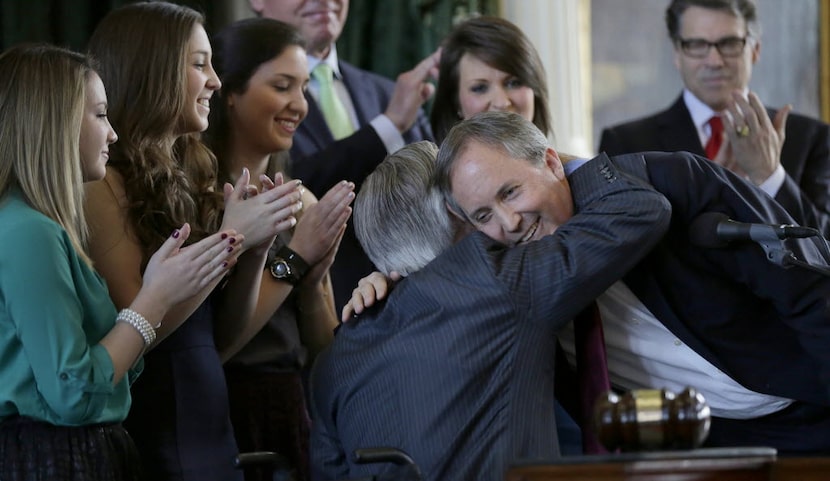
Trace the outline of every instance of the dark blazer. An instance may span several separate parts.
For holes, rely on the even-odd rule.
[[[331,346],[319,356],[312,372],[312,470],[314,479],[358,478],[394,467],[354,464],[352,450],[363,447],[395,446],[409,453],[420,467],[425,480],[501,480],[511,459],[547,457],[558,455],[553,393],[556,334],[572,317],[627,270],[664,234],[670,213],[665,199],[646,185],[618,171],[606,157],[579,168],[571,177],[577,214],[554,234],[538,241],[506,249],[480,233],[474,233],[401,282],[378,312],[364,314],[340,327]]]
[[[801,115],[790,113],[785,130],[785,139],[780,160],[787,174],[786,179],[775,198],[784,208],[805,225],[818,228],[826,235],[830,235],[830,125]],[[650,151],[687,151],[700,155],[704,152],[689,112],[681,95],[668,109],[651,116],[605,129],[601,135],[599,151],[612,155]],[[776,111],[768,108],[768,115],[773,119]]]
[[[621,168],[645,162],[652,185],[672,202],[672,224],[666,236],[624,279],[629,288],[665,326],[695,351],[744,386],[755,391],[830,407],[830,306],[830,278],[803,269],[784,268],[767,261],[762,248],[754,243],[737,243],[721,249],[695,246],[691,239],[700,234],[689,230],[697,216],[704,212],[720,212],[740,222],[777,224],[799,222],[762,192],[725,169],[703,159],[695,163],[676,162],[673,167],[657,169],[658,165],[674,161],[671,154],[648,153],[613,157]],[[825,267],[828,261],[819,249],[817,239],[787,240],[786,246],[799,258]],[[721,179],[707,183],[698,181],[706,177]],[[710,170],[709,176],[701,176],[699,170]]]
[[[295,133],[291,154],[290,175],[303,181],[304,185],[319,199],[340,180],[354,181],[358,190],[362,182],[387,155],[385,146],[369,122],[385,111],[393,92],[395,82],[341,61],[340,68],[344,83],[352,98],[360,127],[354,134],[339,141],[335,141],[316,102],[307,92],[306,97],[309,105],[308,114]],[[356,239],[350,220],[348,227],[330,271],[338,311],[349,298],[358,281],[375,269]],[[426,116],[421,112],[412,128],[403,135],[406,143],[433,139]]]
[[[671,155],[650,153],[613,157],[620,167],[630,163],[639,165],[645,157],[651,183],[671,201],[673,210],[672,224],[667,235],[624,279],[628,287],[665,327],[697,353],[746,388],[757,392],[794,399],[790,407],[770,415],[744,420],[713,418],[707,446],[766,445],[785,453],[830,453],[830,336],[830,278],[796,267],[784,268],[767,261],[763,250],[755,243],[734,244],[724,248],[703,248],[690,241],[696,236],[706,234],[689,230],[697,216],[704,212],[719,212],[742,222],[775,224],[800,222],[762,192],[725,169],[703,159],[697,164],[678,163],[662,173],[654,170],[658,162],[676,162]],[[797,258],[827,268],[828,262],[816,239],[789,240],[784,244]],[[698,181],[700,168],[710,170],[722,180]]]

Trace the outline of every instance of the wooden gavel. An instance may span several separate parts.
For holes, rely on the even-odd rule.
[[[610,451],[633,451],[679,449],[691,449],[699,447],[708,435],[711,419],[710,409],[703,396],[691,387],[687,387],[678,395],[665,390],[638,390],[630,391],[621,396],[608,392],[601,395],[595,405],[594,420],[599,441]]]

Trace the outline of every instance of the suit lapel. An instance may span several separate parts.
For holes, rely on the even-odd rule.
[[[316,145],[315,151],[321,150],[334,141],[333,136],[325,120],[321,111],[312,96],[307,92],[304,94],[308,104],[308,112],[306,117],[300,125],[298,130],[303,132],[303,136],[311,140]]]
[[[340,70],[343,77],[343,81],[352,98],[352,102],[357,115],[359,124],[364,125],[383,112],[383,108],[380,103],[380,99],[377,93],[373,90],[374,80],[367,73],[345,62],[340,62]]]
[[[657,118],[660,145],[664,151],[688,151],[700,155],[704,155],[704,151],[697,133],[697,129],[694,124],[690,114],[684,103],[681,95],[674,104]]]

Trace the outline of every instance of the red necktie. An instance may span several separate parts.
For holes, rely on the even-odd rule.
[[[722,143],[723,133],[723,126],[721,118],[718,116],[713,116],[709,121],[711,132],[710,137],[704,149],[706,157],[710,159],[714,159],[718,152]]]
[[[604,338],[600,314],[597,305],[594,301],[577,315],[574,321],[576,365],[580,404],[581,417],[578,421],[582,430],[582,437],[583,451],[587,454],[608,453],[598,440],[593,424],[593,415],[594,405],[599,396],[610,389]]]

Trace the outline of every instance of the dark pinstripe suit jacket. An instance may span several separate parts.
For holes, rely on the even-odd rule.
[[[311,451],[314,479],[342,479],[367,476],[379,467],[354,464],[350,454],[359,447],[394,446],[407,451],[421,467],[426,480],[501,480],[510,459],[557,455],[558,451],[553,406],[553,379],[556,332],[590,301],[629,269],[665,231],[670,211],[664,198],[645,184],[619,172],[607,158],[598,158],[579,169],[570,177],[578,213],[552,236],[508,250],[479,233],[472,234],[396,287],[380,312],[341,325],[330,348],[319,356],[312,375],[313,428]]]
[[[819,228],[826,235],[830,235],[830,125],[802,115],[790,114],[786,125],[785,140],[781,156],[781,162],[787,174],[787,178],[775,198],[794,217],[801,220],[802,224]],[[629,153],[651,151],[687,151],[700,155],[704,153],[690,114],[681,95],[668,109],[651,116],[604,129],[601,136],[599,150],[612,156]],[[769,115],[772,119],[777,111],[768,109]]]
[[[752,242],[721,249],[701,248],[690,243],[689,226],[701,212],[717,211],[744,222],[779,223],[794,222],[786,211],[757,189],[709,161],[686,153],[647,153],[607,158],[603,154],[570,176],[579,215],[546,240],[505,251],[478,234],[469,237],[397,287],[380,313],[343,326],[314,369],[312,401],[315,420],[312,437],[312,460],[319,479],[364,475],[372,471],[350,461],[353,448],[391,444],[407,451],[422,465],[427,479],[499,479],[510,459],[550,457],[556,448],[552,414],[553,338],[558,328],[604,286],[609,285],[636,260],[624,249],[612,253],[596,251],[603,240],[585,234],[599,234],[597,214],[613,212],[625,226],[640,207],[619,196],[598,205],[585,206],[593,188],[583,180],[608,165],[648,180],[672,203],[672,221],[666,236],[623,278],[635,294],[671,331],[709,361],[750,389],[830,407],[830,280],[803,270],[782,268],[766,261],[763,250]],[[800,259],[826,263],[814,244],[805,240],[787,245]],[[607,227],[600,230],[607,235],[624,233]]]
[[[386,110],[395,84],[390,80],[341,61],[340,67],[344,82],[353,100],[360,127],[354,134],[339,141],[335,141],[318,106],[310,95],[306,94],[309,107],[307,116],[296,131],[291,152],[290,174],[295,178],[301,179],[306,187],[319,198],[339,181],[346,180],[354,182],[358,189],[362,182],[387,155],[385,147],[375,130],[369,125],[370,121]],[[350,220],[348,228],[331,269],[331,275],[338,312],[343,303],[351,297],[351,293],[359,280],[373,271],[373,266],[356,239]],[[426,116],[422,111],[413,127],[403,135],[406,143],[433,139]]]

